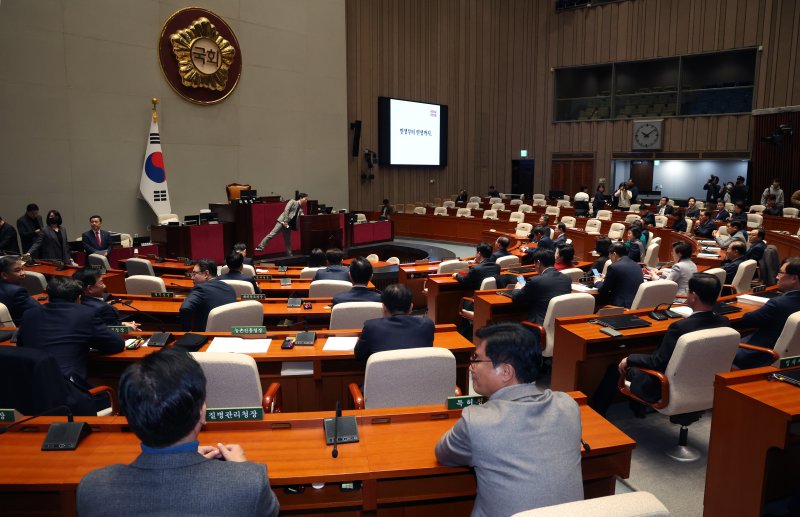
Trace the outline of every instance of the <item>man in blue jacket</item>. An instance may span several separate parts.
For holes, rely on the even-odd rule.
[[[216,277],[217,269],[216,263],[210,259],[200,259],[194,266],[191,274],[195,286],[180,307],[180,319],[183,330],[188,331],[205,331],[208,315],[212,309],[236,301],[236,294],[232,287],[223,282],[213,281]]]
[[[38,308],[39,304],[31,297],[26,289],[22,285],[25,278],[24,262],[17,256],[4,256],[0,258],[0,303],[4,304],[9,311],[12,321],[6,321],[0,322],[0,326],[20,326],[24,313],[31,308]]]
[[[318,270],[312,280],[337,280],[350,281],[349,269],[341,264],[344,257],[343,251],[337,248],[328,249],[325,254],[328,265],[326,268]]]
[[[371,264],[365,257],[356,257],[351,263],[349,270],[349,274],[350,280],[353,285],[350,290],[336,294],[333,298],[332,305],[345,302],[381,302],[381,294],[378,292],[367,287],[373,275],[373,269]]]
[[[640,285],[643,281],[643,274],[640,266],[628,257],[628,250],[624,244],[616,243],[610,248],[609,258],[612,262],[607,269],[607,273],[602,281],[598,282],[595,286],[599,291],[597,299],[598,307],[607,304],[630,308]]]

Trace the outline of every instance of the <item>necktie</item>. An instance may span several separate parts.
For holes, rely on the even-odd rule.
[[[101,245],[101,239],[99,230],[96,234],[96,238],[97,238],[98,245]]]

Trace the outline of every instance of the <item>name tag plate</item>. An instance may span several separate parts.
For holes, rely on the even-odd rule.
[[[262,293],[246,293],[241,295],[241,299],[244,300],[262,300],[266,299],[266,295]]]
[[[786,368],[796,366],[800,366],[800,356],[794,356],[792,357],[787,357],[779,359],[779,368]]]
[[[230,328],[232,334],[241,334],[245,335],[258,334],[266,334],[266,326],[234,326]]]
[[[226,408],[220,409],[218,408],[206,409],[206,422],[233,421],[263,420],[263,408],[259,407],[246,407],[242,408]]]
[[[173,292],[151,292],[151,297],[156,298],[173,298],[175,297],[175,293]]]
[[[469,406],[474,405],[480,405],[484,403],[485,399],[481,396],[454,396],[447,398],[447,409],[453,410],[456,409],[462,409]]]
[[[120,334],[128,334],[130,330],[131,329],[127,326],[121,325],[112,325],[114,326],[109,326],[109,329],[113,332]]]

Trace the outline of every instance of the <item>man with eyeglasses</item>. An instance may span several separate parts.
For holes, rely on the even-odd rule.
[[[180,307],[180,321],[184,331],[205,331],[208,315],[212,309],[236,301],[236,294],[232,287],[224,282],[216,281],[217,271],[216,263],[210,259],[201,259],[194,265],[191,276],[195,286]]]
[[[784,294],[768,301],[757,310],[746,314],[742,317],[741,324],[743,328],[755,328],[755,332],[743,338],[741,342],[756,346],[772,349],[778,339],[789,316],[796,312],[800,311],[800,257],[791,257],[784,261],[777,276],[777,289]],[[774,361],[770,355],[762,352],[744,349],[739,349],[733,364],[742,369],[754,368],[770,365]]]
[[[469,466],[475,469],[478,487],[472,516],[511,515],[525,510],[583,499],[580,444],[581,436],[581,417],[577,403],[565,393],[539,389],[534,382],[539,374],[541,359],[538,335],[515,323],[505,323],[482,328],[477,333],[480,342],[470,361],[470,370],[474,390],[489,400],[482,405],[473,405],[464,409],[458,422],[440,439],[435,449],[437,460],[446,466]]]

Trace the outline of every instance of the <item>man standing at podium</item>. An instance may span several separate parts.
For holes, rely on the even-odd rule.
[[[301,204],[307,200],[308,195],[305,193],[299,193],[296,200],[289,200],[286,205],[284,210],[278,218],[274,227],[268,235],[264,237],[255,249],[259,252],[263,251],[269,241],[276,237],[279,233],[283,233],[287,256],[292,256],[291,247],[291,230],[297,230],[298,226],[297,222],[300,215],[304,215]]]

